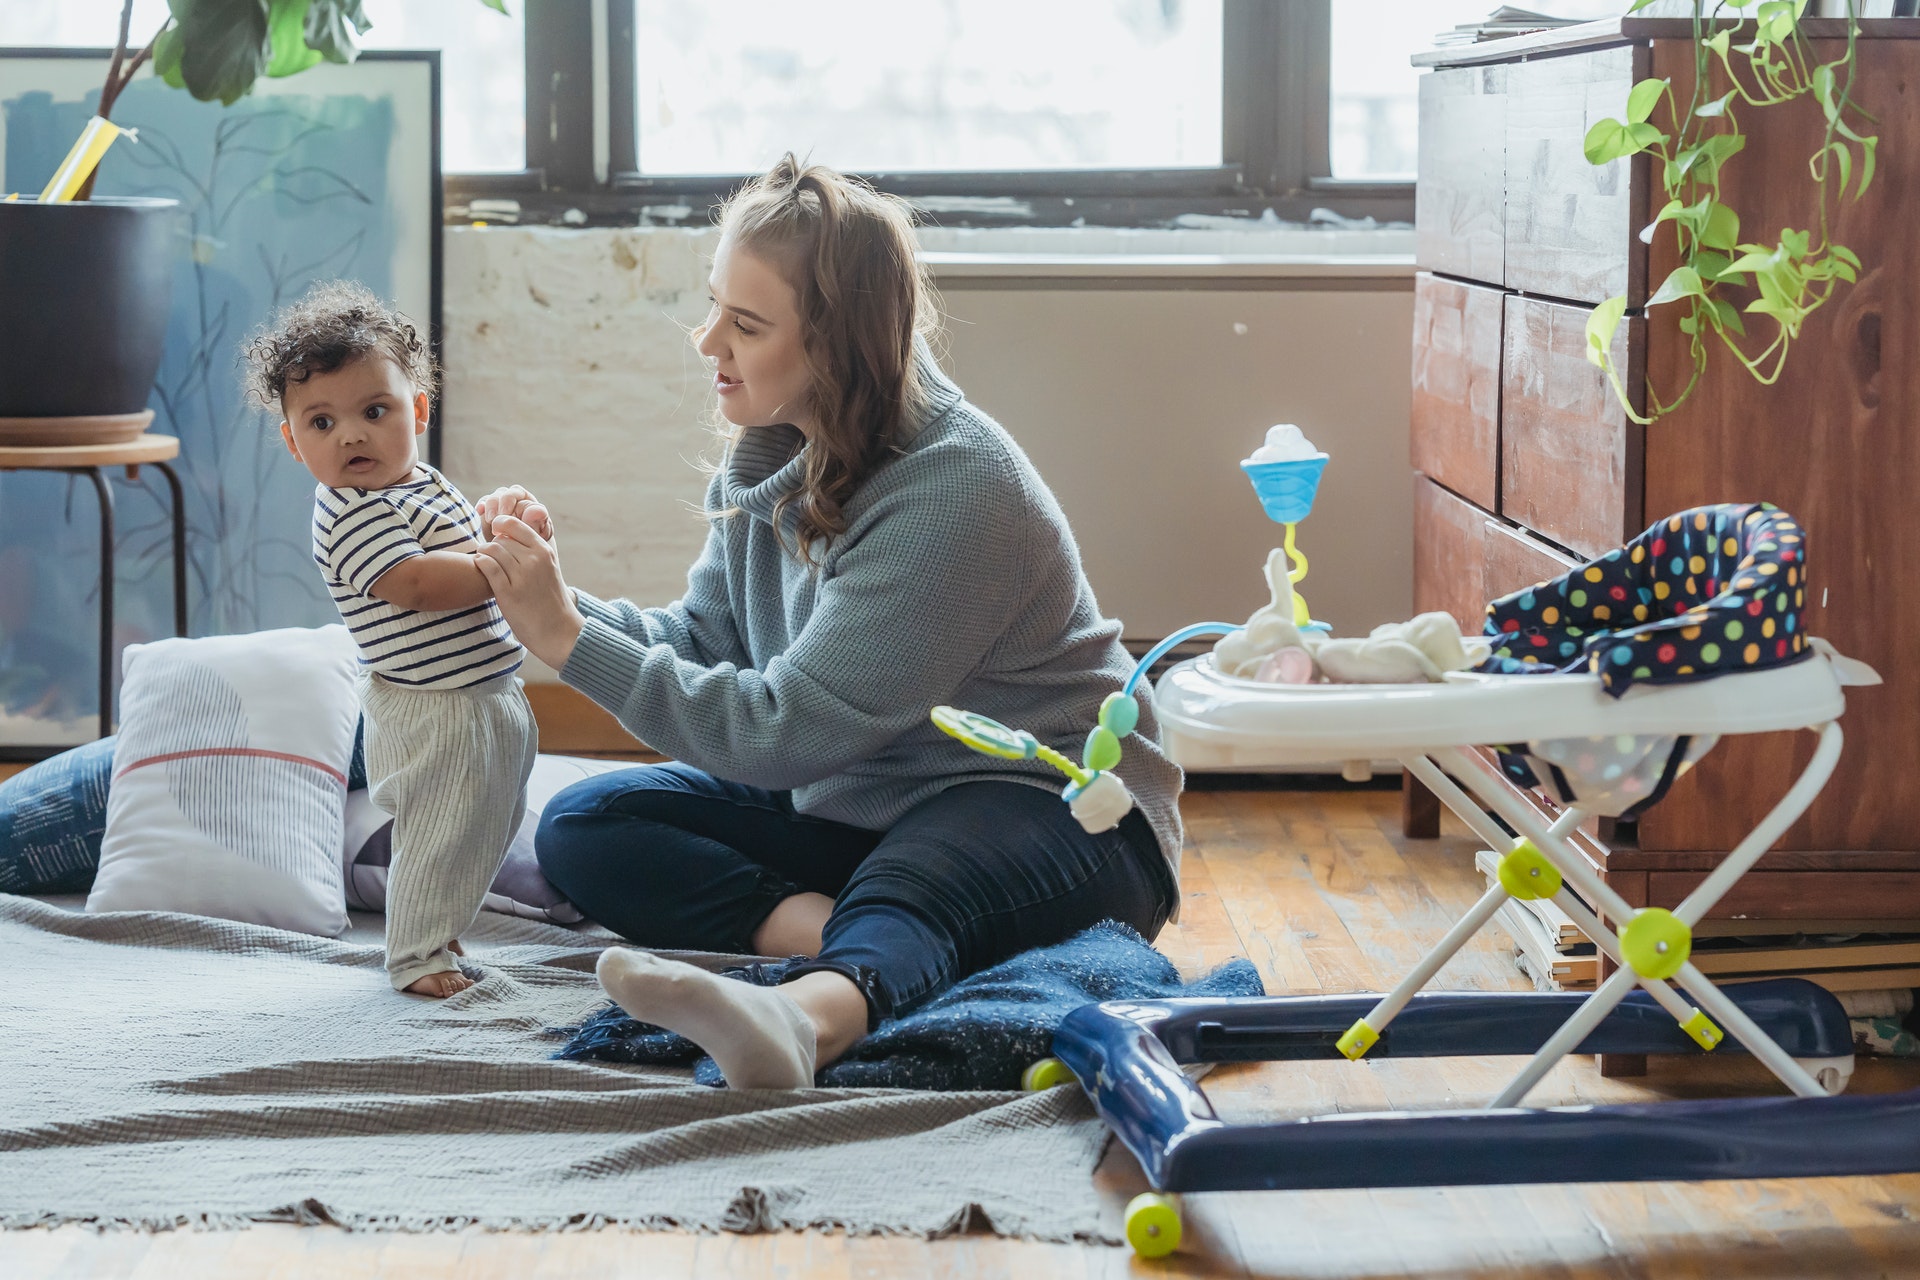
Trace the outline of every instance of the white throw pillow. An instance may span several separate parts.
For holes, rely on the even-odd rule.
[[[87,903],[88,911],[174,910],[334,937],[348,929],[340,864],[345,787],[358,713],[355,649],[344,625],[230,636],[166,640],[128,647],[124,653],[121,713],[99,870]]]
[[[535,834],[544,808],[559,791],[583,779],[614,770],[634,767],[632,762],[545,754],[537,756],[528,784],[527,811],[482,905],[485,910],[562,924],[577,924],[585,918],[540,872],[534,846]],[[344,828],[343,873],[347,905],[355,910],[384,911],[391,854],[391,816],[374,805],[369,791],[359,790],[348,793]]]

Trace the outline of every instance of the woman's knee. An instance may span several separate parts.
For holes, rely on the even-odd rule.
[[[544,806],[535,833],[535,854],[542,871],[550,881],[565,891],[567,881],[577,883],[613,852],[609,845],[610,827],[620,826],[627,815],[615,811],[632,794],[677,787],[679,779],[658,776],[664,765],[615,770],[582,779],[558,791]]]

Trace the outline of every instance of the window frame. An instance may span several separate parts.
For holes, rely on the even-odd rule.
[[[1182,214],[1258,217],[1269,210],[1282,220],[1304,222],[1327,210],[1340,219],[1413,220],[1413,183],[1337,179],[1330,173],[1331,0],[1223,0],[1223,164],[1218,167],[873,173],[861,174],[879,188],[912,200],[935,226],[1164,226]],[[712,208],[748,178],[740,174],[654,176],[640,172],[634,0],[525,0],[527,167],[519,172],[446,175],[448,219],[570,224],[705,224]]]

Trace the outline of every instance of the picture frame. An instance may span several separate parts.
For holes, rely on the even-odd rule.
[[[240,362],[246,338],[319,279],[359,279],[425,328],[437,358],[442,317],[440,54],[436,51],[364,51],[352,65],[324,63],[284,80],[265,78],[233,106],[198,101],[143,71],[114,104],[113,122],[134,132],[111,146],[98,171],[95,195],[170,196],[182,201],[166,348],[151,400],[152,432],[180,438],[178,469],[186,490],[190,634],[226,634],[339,620],[311,556],[311,475],[283,448],[274,414],[247,403]],[[0,477],[0,683],[0,756],[37,759],[97,735],[98,527],[93,494],[83,476],[9,471]],[[111,59],[108,49],[0,49],[0,193],[36,194],[94,110]],[[133,483],[117,476],[115,649],[172,634],[169,509],[161,478],[143,470]],[[437,405],[422,453],[437,463],[441,433]]]

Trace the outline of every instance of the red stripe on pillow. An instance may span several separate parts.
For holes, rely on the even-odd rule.
[[[347,779],[343,773],[320,761],[288,753],[252,748],[233,747],[229,748],[204,748],[161,754],[136,761],[115,773],[116,779],[134,770],[152,765],[190,758],[225,756],[246,756],[281,760],[307,765],[321,771],[345,787]]]

